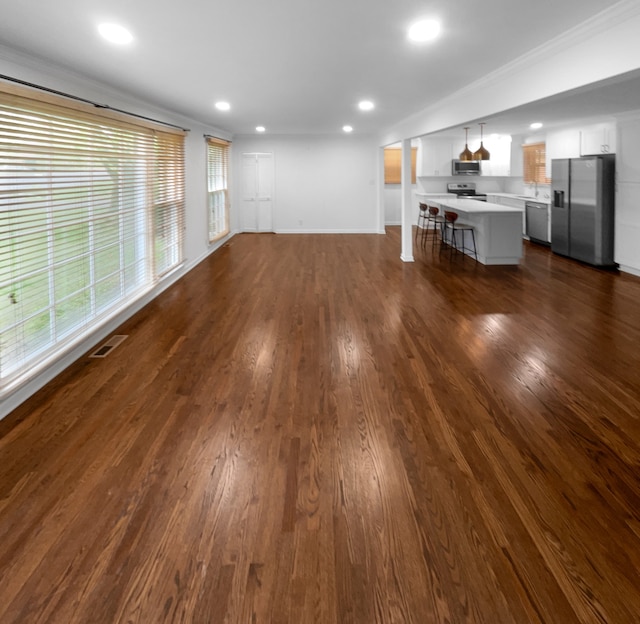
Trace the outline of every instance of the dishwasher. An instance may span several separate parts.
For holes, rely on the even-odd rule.
[[[526,219],[526,233],[530,240],[534,242],[546,245],[550,245],[549,228],[549,206],[544,203],[526,201],[525,205]]]

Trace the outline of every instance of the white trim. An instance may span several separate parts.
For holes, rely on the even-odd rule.
[[[637,269],[629,266],[623,265],[619,265],[619,271],[630,274],[635,276],[640,277],[640,269]]]
[[[381,231],[374,228],[368,229],[326,229],[310,230],[288,229],[280,229],[275,231],[276,234],[385,234],[385,230]],[[246,233],[271,233],[269,232],[256,232],[255,231]]]

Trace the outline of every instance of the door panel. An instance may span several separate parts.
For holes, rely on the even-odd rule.
[[[243,231],[257,231],[257,216],[256,203],[258,185],[257,170],[257,164],[255,154],[242,154],[241,207],[241,222]]]
[[[569,181],[570,161],[567,159],[554,159],[552,162],[552,196],[551,219],[551,243],[552,251],[565,255],[569,255],[569,218],[570,194]]]
[[[243,153],[242,158],[242,221],[243,231],[269,232],[273,230],[273,153]]]
[[[258,204],[257,208],[258,214],[258,231],[264,232],[273,231],[273,183],[274,179],[273,160],[273,154],[257,154],[258,176],[258,189],[257,198]]]
[[[570,226],[570,254],[573,258],[587,262],[594,262],[596,229],[597,187],[601,162],[596,158],[585,158],[572,161],[571,176],[571,203]]]

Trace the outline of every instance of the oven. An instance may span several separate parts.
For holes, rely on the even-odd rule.
[[[477,193],[475,183],[447,183],[447,192],[450,193],[455,194],[457,198],[473,199],[479,201],[487,201],[487,196],[483,193]]]

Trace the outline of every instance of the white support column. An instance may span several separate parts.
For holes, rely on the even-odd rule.
[[[401,239],[402,243],[401,260],[405,262],[414,262],[412,226],[413,218],[411,173],[411,139],[404,139],[402,142],[401,167]]]
[[[376,224],[379,234],[386,234],[385,225],[385,205],[384,201],[385,193],[385,175],[384,152],[384,148],[379,146],[377,156],[377,172],[376,176],[377,184],[377,213]]]

